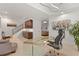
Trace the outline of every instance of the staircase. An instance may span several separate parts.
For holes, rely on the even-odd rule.
[[[18,32],[24,28],[24,25],[23,27],[24,24],[22,24],[16,27],[17,28],[12,29],[12,35],[13,35]]]
[[[32,19],[25,21],[24,23],[20,25],[13,29],[12,30],[12,35],[13,35],[21,30],[25,28],[32,28],[33,23]],[[31,25],[30,26],[30,24],[31,24]]]

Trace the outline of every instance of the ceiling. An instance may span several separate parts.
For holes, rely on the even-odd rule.
[[[38,19],[42,17],[46,17],[47,13],[46,15],[45,13],[40,11],[40,10],[37,9],[32,7],[25,3],[3,3],[1,4],[0,2],[0,15],[4,17],[7,17],[11,19],[18,20],[22,19],[23,20],[25,18],[38,18]]]
[[[70,13],[76,11],[78,11],[79,9],[79,3],[41,3],[41,5],[47,8],[53,13]]]
[[[76,11],[78,11],[79,9],[79,4],[77,3],[0,3],[0,15],[3,16],[7,16],[8,17],[16,20],[25,18],[26,17],[35,17],[39,18],[44,17],[45,18],[49,15],[55,15],[56,14],[57,15],[65,13],[70,13]]]

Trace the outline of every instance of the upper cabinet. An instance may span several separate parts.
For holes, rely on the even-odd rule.
[[[31,20],[26,21],[25,24],[25,28],[33,28],[33,20],[29,19]]]

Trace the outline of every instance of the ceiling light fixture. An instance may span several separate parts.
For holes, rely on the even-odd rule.
[[[47,21],[42,22],[45,23],[47,23]]]
[[[64,12],[61,12],[61,14],[64,14]]]

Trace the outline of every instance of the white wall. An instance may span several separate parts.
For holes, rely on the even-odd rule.
[[[11,35],[12,33],[12,29],[16,27],[7,27],[8,22],[9,23],[12,23],[16,21],[13,21],[13,20],[6,17],[1,17],[0,21],[1,21],[0,27],[1,25],[0,30],[0,35],[3,30],[5,33],[5,35]]]
[[[51,13],[50,9],[44,6],[43,6],[39,3],[26,3],[29,5],[37,9],[50,15]]]
[[[49,18],[49,37],[53,36],[53,37],[56,37],[58,33],[57,33],[57,31],[54,30],[53,31],[51,26],[52,25],[52,22],[53,20],[62,20],[62,19],[69,19],[72,20],[74,22],[74,20],[78,20],[79,18],[78,15],[79,15],[79,13],[78,12],[75,12],[75,13],[70,13],[65,15],[57,16],[57,17],[51,17]],[[41,20],[43,20],[43,18],[33,17],[33,30],[34,32],[33,33],[34,34],[33,37],[35,39],[37,40],[41,36]],[[9,27],[7,28],[7,23],[5,22],[5,18],[1,18],[1,24],[2,26],[1,26],[3,31],[4,31],[10,34],[11,32],[10,31],[14,28],[11,28]],[[71,42],[72,45],[74,43],[74,38],[73,37],[69,35],[68,31],[66,31],[66,38],[65,38],[65,41],[69,42],[69,43]],[[20,24],[26,20],[19,20],[19,21],[17,21],[17,24]],[[7,19],[7,20],[10,20],[13,21],[13,19]],[[1,30],[1,29],[0,29]],[[0,31],[1,32],[1,31]]]
[[[54,31],[54,30],[53,31],[51,25],[53,20],[62,20],[62,19],[69,19],[73,21],[72,23],[75,22],[75,20],[79,20],[79,12],[77,11],[76,12],[68,13],[69,14],[59,15],[59,16],[57,15],[57,16],[55,16],[53,15],[49,17],[49,15],[47,15],[47,13],[44,13],[44,12],[38,9],[36,9],[36,8],[29,6],[27,3],[26,6],[23,7],[26,7],[24,12],[22,12],[23,11],[23,9],[22,10],[20,10],[21,13],[19,13],[19,14],[22,14],[23,17],[23,13],[24,13],[24,16],[27,16],[28,18],[32,18],[33,19],[33,30],[34,32],[33,32],[34,35],[33,36],[34,39],[38,39],[41,36],[41,20],[44,20],[44,19],[49,17],[49,36],[51,37],[51,36],[56,37],[57,36],[57,31]],[[2,29],[0,28],[0,34],[3,29],[5,32],[7,32],[7,33],[12,33],[10,32],[11,31],[11,29],[13,29],[13,28],[7,28],[6,24],[8,24],[4,21],[5,20],[5,18],[1,18],[1,27],[2,27]],[[71,42],[72,45],[74,43],[74,40],[73,37],[70,36],[69,34],[68,31],[66,31],[66,37],[65,40],[70,43]],[[17,25],[19,25],[22,24],[23,22],[26,21],[27,19],[25,20],[24,19],[19,19],[18,17],[17,19],[13,19],[13,18],[12,19],[8,19],[8,20],[15,21],[17,23]],[[22,18],[21,16],[20,18]],[[25,12],[25,11],[27,11]],[[13,17],[11,16],[11,17]],[[17,11],[16,11],[17,12]],[[18,15],[18,14],[17,14]]]
[[[41,20],[47,17],[48,17],[48,13],[47,15],[46,13],[41,11],[41,10],[35,8],[27,4],[22,5],[21,7],[17,7],[17,9],[14,4],[15,10],[12,10],[10,5],[10,9],[9,7],[10,11],[9,9],[11,15],[9,15],[8,16],[9,12],[8,13],[6,16],[10,19],[8,20],[15,21],[17,25],[23,24],[22,23],[30,18],[34,19],[33,20],[33,22],[34,28],[33,26],[34,30],[34,34],[33,32],[34,36],[34,40],[35,39],[40,36],[40,27],[41,29],[40,25],[41,27],[40,20]],[[5,22],[4,18],[1,18],[1,25],[2,29],[0,29],[1,30],[3,30],[8,34],[12,33],[10,31],[14,28],[7,28],[7,25],[6,27],[7,23],[5,23]],[[27,19],[22,19],[25,17],[27,17]],[[9,8],[5,6],[7,9]],[[2,16],[4,16],[3,14]],[[18,9],[19,9],[19,10],[18,11]],[[1,31],[0,30],[0,32],[1,32]]]

